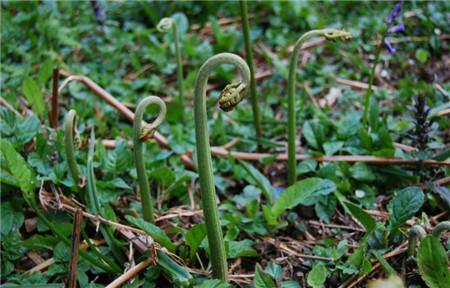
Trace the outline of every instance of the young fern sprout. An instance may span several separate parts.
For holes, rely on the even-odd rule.
[[[307,39],[317,36],[323,36],[328,40],[348,40],[353,36],[347,31],[327,28],[326,29],[316,30],[312,30],[302,35],[297,41],[291,56],[289,66],[288,89],[288,184],[291,185],[296,182],[296,147],[295,143],[296,135],[296,119],[295,98],[294,100],[296,85],[296,70],[299,54],[302,46]]]
[[[450,231],[450,221],[443,221],[435,226],[432,231],[432,235],[435,237],[439,238],[442,233],[442,232],[446,231]]]
[[[415,225],[409,230],[408,235],[408,258],[412,257],[415,255],[415,251],[417,244],[418,240],[422,241],[421,240],[425,238],[426,234],[425,230],[419,225]]]
[[[179,43],[179,37],[178,28],[175,20],[171,18],[166,17],[161,19],[157,26],[157,30],[164,33],[168,33],[169,31],[173,30],[174,39],[175,45],[176,58],[177,66],[177,80],[179,88],[178,101],[182,108],[184,105],[184,98],[183,73],[183,69],[181,55],[181,51]]]
[[[194,99],[194,110],[196,142],[198,170],[204,215],[207,231],[208,241],[210,250],[213,278],[221,279],[227,282],[227,265],[222,231],[219,222],[218,207],[217,209],[215,187],[212,170],[211,151],[210,149],[207,116],[206,97],[206,88],[208,79],[213,70],[220,65],[225,64],[231,64],[236,66],[240,72],[243,81],[230,84],[225,87],[219,97],[219,107],[224,111],[231,111],[247,94],[250,83],[250,71],[246,62],[240,57],[234,54],[228,53],[220,53],[208,59],[201,67],[199,71],[195,82]]]
[[[79,147],[81,143],[80,137],[76,128],[76,110],[70,110],[67,115],[65,120],[64,127],[64,144],[65,151],[70,173],[73,180],[76,186],[80,186],[80,175],[76,160],[75,153],[75,147]]]
[[[147,175],[145,168],[143,152],[144,141],[152,137],[157,127],[161,124],[165,117],[166,113],[166,106],[163,100],[156,96],[148,96],[139,103],[136,110],[133,127],[133,138],[134,154],[136,166],[138,182],[142,201],[142,205],[144,220],[154,224],[154,218],[153,203],[150,191]],[[155,104],[159,106],[160,110],[159,114],[155,120],[152,123],[143,125],[143,117],[146,107],[151,104]]]

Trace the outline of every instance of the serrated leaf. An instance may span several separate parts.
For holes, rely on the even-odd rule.
[[[14,229],[19,230],[22,225],[24,221],[24,215],[22,211],[18,211],[13,207],[9,201],[1,203],[0,214],[1,214],[0,221],[0,233],[1,235],[5,235],[9,233]]]
[[[25,79],[22,86],[22,91],[25,96],[30,104],[35,113],[36,113],[41,117],[43,117],[45,113],[45,102],[42,94],[38,86],[34,80],[29,77],[25,77]]]
[[[392,231],[402,225],[410,218],[420,209],[424,202],[424,195],[421,189],[417,187],[408,187],[400,191],[399,190],[391,201],[389,205],[390,215],[391,213],[390,222],[391,231]]]
[[[130,159],[130,154],[127,145],[127,141],[119,140],[114,150],[107,152],[105,161],[105,165],[106,171],[115,174],[123,172],[128,168]]]
[[[312,270],[308,273],[307,280],[308,285],[311,287],[316,288],[320,288],[324,287],[324,284],[326,280],[327,274],[327,270],[326,268],[323,264],[319,264],[314,266]]]
[[[143,230],[148,234],[157,242],[167,248],[169,251],[174,252],[176,248],[164,231],[162,230],[158,227],[142,219],[136,218],[132,216],[128,215],[125,216],[125,217],[127,221],[131,223],[133,225]]]
[[[270,276],[270,275],[263,271],[262,270],[259,265],[256,265],[254,281],[254,284],[255,288],[276,288],[276,285],[274,281]]]
[[[190,257],[193,257],[197,251],[198,248],[203,240],[206,236],[206,225],[203,223],[194,226],[188,230],[185,236],[186,241],[191,248],[190,253]]]
[[[251,246],[254,244],[252,240],[246,239],[245,240],[237,241],[228,241],[228,249],[227,254],[229,259],[232,259],[240,257],[253,257],[257,256],[257,251]]]
[[[450,272],[448,268],[448,257],[443,246],[442,246],[437,238],[433,236],[427,236],[422,240],[418,249],[417,256],[417,261],[421,277],[430,288],[446,288],[450,287]]]
[[[0,148],[6,163],[8,169],[18,184],[23,193],[25,199],[29,204],[35,202],[33,191],[36,186],[35,177],[33,171],[29,168],[27,164],[21,155],[15,150],[13,146],[9,141],[4,139],[0,139]]]
[[[332,192],[336,189],[336,185],[331,181],[326,179],[316,178],[310,178],[297,182],[286,189],[280,196],[274,204],[271,210],[274,216],[278,216],[288,209],[290,209],[302,203],[310,201],[308,199],[318,195],[324,195],[328,194]]]
[[[281,266],[273,262],[269,262],[264,270],[264,272],[268,273],[271,277],[277,280],[281,280],[283,272],[283,270]]]

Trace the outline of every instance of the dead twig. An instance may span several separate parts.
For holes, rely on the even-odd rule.
[[[81,228],[82,220],[82,210],[78,208],[75,213],[74,218],[72,234],[72,239],[71,256],[69,266],[68,277],[66,285],[69,288],[77,288],[77,267],[79,255],[80,237]]]
[[[53,129],[56,129],[58,125],[58,120],[59,108],[58,97],[59,93],[58,89],[59,81],[59,68],[54,68],[53,71],[53,85],[51,101],[51,110],[49,120],[50,120],[50,124]]]
[[[4,99],[1,96],[0,98],[0,104],[4,106],[8,109],[10,110],[18,116],[21,117],[23,116],[10,104]]]
[[[115,288],[120,287],[131,280],[143,270],[147,267],[155,264],[157,260],[152,256],[151,256],[138,264],[117,278],[112,282],[108,285],[107,284],[106,288]]]

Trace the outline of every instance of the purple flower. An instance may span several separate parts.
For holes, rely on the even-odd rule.
[[[386,37],[383,41],[390,54],[394,54],[397,50],[391,45],[387,38]]]
[[[387,33],[388,34],[400,33],[405,32],[405,25],[402,23],[393,26],[394,22],[400,17],[402,12],[403,0],[399,0],[393,7],[388,17],[387,18],[387,22],[388,26]],[[383,41],[384,44],[388,50],[390,54],[394,54],[397,50],[393,47],[387,38],[387,35],[385,34]]]
[[[103,23],[107,20],[106,19],[103,6],[99,1],[94,0],[90,0],[94,13],[94,15],[101,24],[105,24]]]
[[[392,9],[387,19],[387,21],[388,25],[392,25],[393,23],[401,14],[403,2],[403,0],[401,0],[395,4]]]
[[[391,27],[388,29],[388,33],[401,33],[405,32],[405,25],[402,23]]]

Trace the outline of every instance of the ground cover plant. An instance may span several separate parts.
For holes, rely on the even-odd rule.
[[[432,1],[362,2],[253,1],[201,2],[115,1],[41,2],[1,1],[1,25],[0,188],[1,287],[229,287],[450,287],[449,258],[450,162],[449,3]]]

